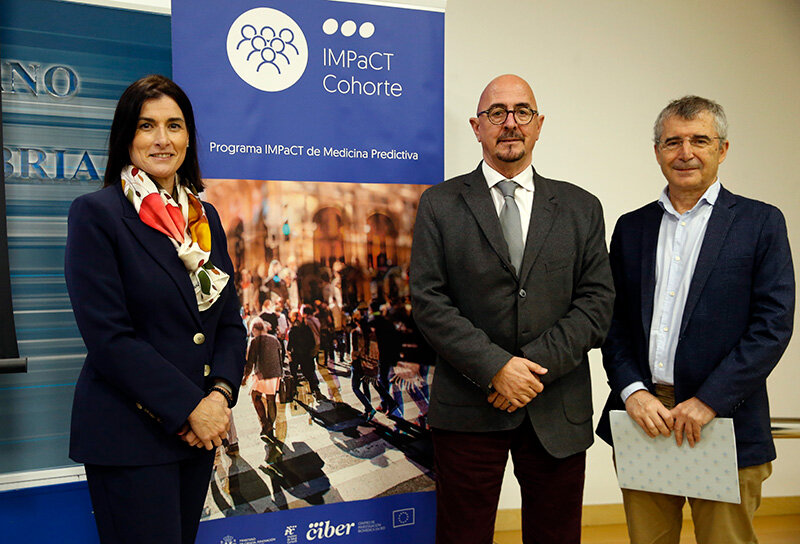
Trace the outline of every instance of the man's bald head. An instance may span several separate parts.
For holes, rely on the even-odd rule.
[[[528,82],[516,75],[512,74],[506,74],[497,77],[490,81],[480,95],[477,112],[482,111],[487,109],[494,102],[492,97],[497,94],[514,90],[528,97],[530,104],[533,109],[537,109],[535,97],[533,91]]]
[[[489,166],[509,178],[514,176],[529,166],[532,161],[532,150],[539,136],[544,117],[538,114],[536,100],[531,87],[524,79],[511,73],[494,78],[486,87],[480,97],[476,117],[471,118],[470,122],[476,137],[482,146],[484,159]],[[498,125],[493,124],[488,120],[487,110],[499,107],[511,112],[520,108],[528,108],[537,112],[528,124],[519,124],[515,115],[508,113],[503,123]]]

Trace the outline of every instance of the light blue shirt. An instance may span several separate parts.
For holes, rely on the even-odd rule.
[[[650,329],[648,358],[653,382],[659,384],[674,385],[674,362],[683,314],[692,278],[710,217],[721,187],[717,179],[706,191],[692,209],[680,215],[674,208],[668,196],[668,187],[663,190],[658,202],[664,211],[659,230],[656,254],[656,281],[653,312]],[[634,382],[623,389],[621,395],[623,402],[634,392],[646,388],[642,382]]]

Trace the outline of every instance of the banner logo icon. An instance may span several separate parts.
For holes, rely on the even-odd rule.
[[[242,80],[253,87],[263,91],[276,92],[287,89],[299,80],[306,68],[308,59],[308,47],[304,34],[296,22],[286,14],[275,9],[262,7],[249,10],[240,15],[230,27],[226,44],[228,59],[233,69]]]
[[[415,508],[404,508],[406,509],[394,510],[392,516],[393,528],[396,528],[413,525],[415,524]]]

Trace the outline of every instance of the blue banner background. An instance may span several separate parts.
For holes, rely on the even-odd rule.
[[[437,184],[443,177],[443,88],[444,14],[440,12],[315,0],[300,2],[254,2],[250,0],[235,0],[222,4],[213,0],[173,0],[173,67],[175,80],[187,91],[197,112],[201,143],[201,163],[206,178]],[[299,80],[285,91],[266,92],[246,84],[231,67],[226,50],[227,33],[233,22],[244,12],[263,5],[280,10],[297,22],[308,43],[308,65]],[[330,93],[323,86],[323,80],[328,74],[327,87],[344,80],[343,89],[354,79],[363,81],[399,83],[403,88],[400,97]],[[324,55],[329,49],[337,62],[342,51],[368,56],[375,51],[393,55],[373,57],[376,70],[358,68],[354,63],[349,66],[325,66]],[[332,18],[340,25],[349,19],[359,26],[366,22],[374,23],[375,33],[365,40],[357,33],[347,38],[340,30],[328,36],[323,30],[323,23]],[[235,144],[262,146],[262,153],[230,153],[210,151],[211,143],[230,145]],[[325,155],[325,149],[364,150],[370,158],[347,158]],[[418,160],[374,157],[372,150],[418,153]],[[268,145],[288,147],[298,155],[269,153]],[[319,156],[309,155],[309,147],[321,150]]]
[[[332,541],[343,544],[351,543],[366,544],[400,544],[433,542],[435,521],[435,494],[430,492],[395,495],[363,501],[356,501],[254,515],[233,517],[201,523],[196,544],[261,544],[268,543],[287,544],[326,541]]]
[[[332,540],[339,544],[402,544],[432,542],[435,523],[435,494],[431,492],[394,495],[382,498],[261,514],[220,519],[201,523],[196,544],[260,544],[271,543],[288,544]],[[8,542],[58,542],[62,544],[93,544],[99,542],[86,482],[73,483],[5,492],[0,492],[0,525]],[[325,537],[326,527],[329,534],[344,524],[339,533],[345,533],[348,524],[352,524],[349,533]]]

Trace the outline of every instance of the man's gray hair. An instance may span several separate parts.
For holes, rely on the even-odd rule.
[[[727,133],[728,129],[727,120],[724,110],[721,105],[712,100],[693,95],[688,95],[678,99],[671,101],[660,113],[654,125],[654,142],[659,143],[663,130],[664,122],[671,117],[677,117],[688,120],[694,119],[703,112],[708,112],[712,114],[714,118],[714,126],[720,141],[720,145],[727,140]]]

